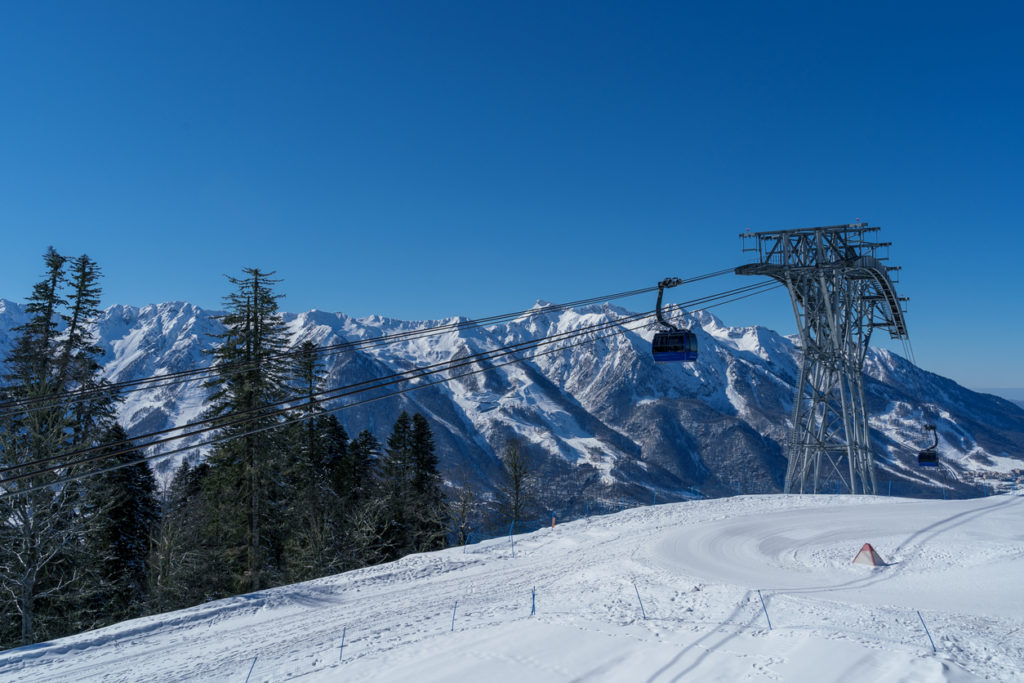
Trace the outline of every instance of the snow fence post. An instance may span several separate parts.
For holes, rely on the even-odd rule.
[[[638,589],[634,580],[633,582],[634,588],[639,602],[643,619],[646,620],[646,614],[643,605],[642,600],[640,597]]]
[[[536,591],[535,587],[532,588],[531,603],[531,611],[530,616],[535,616],[536,607],[535,602],[535,597]]]
[[[590,516],[590,502],[588,499],[586,506],[586,518],[589,522]]]
[[[248,683],[249,679],[254,668],[256,662],[258,658],[258,655],[255,655],[252,664],[245,680],[245,683]]]
[[[339,653],[339,662],[343,661],[343,651],[345,640],[347,630],[347,626],[343,627],[343,631]]]
[[[917,613],[921,622],[923,626],[933,649],[933,652],[936,652],[936,648],[934,642],[919,610],[918,609]]]
[[[888,486],[888,496],[890,496],[891,498],[892,482],[890,479]]]
[[[761,593],[761,590],[758,589],[758,594],[761,601],[762,605],[770,630],[773,630],[771,625],[770,618],[767,611],[765,602]]]
[[[451,632],[454,632],[454,627],[456,612],[458,601],[456,600],[453,606],[452,620],[451,625]]]

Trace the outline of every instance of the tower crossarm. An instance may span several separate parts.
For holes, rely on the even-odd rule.
[[[896,292],[894,284],[889,275],[889,268],[876,258],[869,256],[861,256],[853,261],[847,274],[848,279],[867,279],[872,280],[877,293],[868,293],[861,298],[865,300],[874,299],[885,304],[882,312],[885,323],[875,325],[881,327],[886,327],[894,339],[908,339],[907,325],[900,298]]]

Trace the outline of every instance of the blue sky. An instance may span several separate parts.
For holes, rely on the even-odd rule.
[[[1017,354],[1024,329],[1015,244],[1024,210],[1024,52],[1018,3],[859,3],[836,9],[823,3],[519,2],[218,2],[7,3],[0,27],[0,296],[21,302],[39,277],[48,244],[67,254],[89,253],[105,269],[104,304],[184,300],[215,308],[229,288],[223,276],[250,265],[278,272],[285,310],[319,309],[417,319],[495,314],[528,307],[536,300],[565,301],[646,286],[668,275],[690,276],[744,263],[739,232],[869,220],[894,244],[893,263],[903,266],[899,291],[910,298],[908,324],[919,365],[974,387],[1024,387],[1024,367]],[[795,330],[788,299],[778,293],[716,310],[729,325],[763,324],[789,334]],[[731,276],[714,281],[712,292],[748,282]],[[652,307],[653,299],[624,302],[636,311]],[[673,290],[677,300],[701,293]]]

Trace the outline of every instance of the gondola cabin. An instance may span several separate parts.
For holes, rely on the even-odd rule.
[[[932,445],[918,453],[918,465],[925,467],[938,467],[938,460],[937,453],[938,439],[935,425],[928,424],[924,426],[926,431],[931,431],[933,435],[934,441]]]
[[[688,330],[656,332],[652,344],[652,354],[655,362],[696,362],[698,354],[698,348],[696,335]]]

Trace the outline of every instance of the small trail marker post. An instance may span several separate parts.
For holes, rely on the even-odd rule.
[[[926,625],[920,612],[921,611],[917,611],[917,613],[928,638],[932,646],[933,652],[937,652],[934,642]]]
[[[765,616],[769,626],[769,630],[773,630],[769,615],[768,614],[765,602],[761,593],[761,590],[757,590],[758,594],[761,601]]]
[[[255,655],[252,664],[245,680],[248,683],[249,680],[252,672],[255,666],[255,664],[258,658],[258,655]]]
[[[633,581],[634,588],[639,602],[643,619],[646,620],[646,615],[642,601],[635,581]]]
[[[343,661],[343,652],[345,641],[347,630],[347,626],[343,628],[343,632],[340,646],[339,651],[339,662]]]

